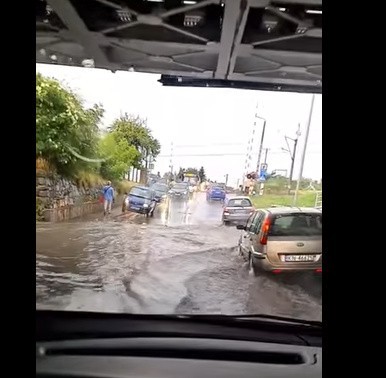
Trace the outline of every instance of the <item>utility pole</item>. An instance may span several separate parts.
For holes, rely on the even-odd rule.
[[[265,154],[264,163],[267,164],[267,157],[269,149],[267,148],[265,148]]]
[[[264,118],[257,116],[255,117],[258,118],[264,121],[262,131],[260,143],[258,157],[257,163],[257,167],[256,172],[259,172],[260,168],[261,155],[262,153],[264,139],[266,123],[266,121]]]
[[[173,142],[171,142],[171,147],[170,162],[170,166],[169,164],[171,174],[173,174]]]
[[[312,95],[310,110],[306,132],[304,145],[302,153],[300,171],[299,169],[299,174],[298,178],[295,192],[293,200],[293,206],[296,206],[298,197],[298,193],[302,176],[303,171],[306,152],[307,146],[310,127],[311,122],[312,118],[313,109],[315,97],[315,94]]]
[[[294,164],[296,155],[296,151],[299,137],[301,135],[300,128],[300,124],[298,124],[298,129],[296,133],[296,138],[294,139],[287,136],[285,136],[285,139],[288,149],[281,148],[283,149],[281,150],[287,151],[290,155],[291,161],[291,165],[289,178],[288,189],[288,194],[292,193],[291,192],[293,174]],[[289,146],[288,140],[290,140],[294,142],[293,150],[291,153],[291,150]]]
[[[229,175],[227,173],[225,176],[225,185],[226,187],[228,183],[228,179]]]

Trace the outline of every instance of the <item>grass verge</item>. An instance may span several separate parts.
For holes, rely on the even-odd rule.
[[[271,205],[282,206],[292,206],[293,199],[294,195],[272,194],[265,194],[262,196],[250,196],[251,200],[253,204],[256,208],[265,208],[273,206]],[[316,192],[304,191],[300,191],[298,197],[297,206],[302,207],[314,207],[315,205]]]

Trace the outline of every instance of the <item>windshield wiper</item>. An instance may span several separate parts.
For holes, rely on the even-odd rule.
[[[254,321],[255,320],[261,320],[266,321],[279,322],[285,324],[289,324],[307,326],[313,327],[322,328],[322,322],[319,321],[305,320],[297,318],[286,317],[264,314],[247,314],[243,315],[181,315],[186,318],[209,320],[221,319],[226,320],[226,319],[233,320],[246,320],[246,321],[250,320]]]
[[[297,324],[322,328],[322,322],[320,321],[305,320],[297,318],[285,317],[273,315],[261,314],[254,314],[250,315],[243,315],[235,316],[235,318],[242,319],[249,319],[253,320],[256,319],[279,321],[285,323],[290,323]]]

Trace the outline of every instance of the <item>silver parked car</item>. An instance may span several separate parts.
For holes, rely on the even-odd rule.
[[[229,199],[224,207],[222,215],[222,220],[224,224],[228,224],[231,222],[235,222],[244,224],[255,210],[248,196],[236,196],[238,197],[233,197]]]
[[[318,273],[322,273],[322,212],[314,208],[276,207],[275,208],[259,209],[252,214],[245,225],[238,225],[237,228],[243,230],[239,240],[239,247],[240,253],[248,260],[250,265],[256,273],[260,270],[269,271],[275,273],[279,273],[283,271],[313,271]]]

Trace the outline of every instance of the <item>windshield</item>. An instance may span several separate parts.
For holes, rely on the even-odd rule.
[[[179,184],[175,184],[173,187],[173,189],[187,189],[188,185],[186,184],[182,184],[183,183]]]
[[[227,204],[228,207],[252,207],[252,204],[250,200],[248,199],[230,199]]]
[[[59,60],[54,64],[36,64],[36,308],[72,311],[91,311],[142,314],[206,314],[229,315],[264,314],[315,320],[322,320],[321,241],[316,240],[322,235],[322,217],[315,208],[321,206],[322,180],[321,156],[322,95],[221,88],[162,86],[159,74],[110,70],[61,65]],[[267,236],[265,215],[272,206],[311,208],[310,214],[275,217]],[[199,53],[186,50],[185,54],[176,54],[176,63],[152,62],[158,66],[178,66],[183,72],[185,56]],[[111,59],[132,53],[129,46],[112,55],[105,49]],[[137,32],[135,26],[116,33]],[[135,52],[140,57],[126,62],[141,62],[141,52]],[[134,48],[145,48],[141,41],[133,44]],[[242,62],[235,61],[235,69],[241,69]],[[280,236],[290,236],[291,243],[286,240]],[[207,71],[204,65],[196,72]],[[188,181],[196,183],[191,189]],[[305,243],[301,249],[296,243]]]
[[[130,195],[144,198],[149,199],[151,198],[151,192],[147,189],[136,187],[132,189],[131,188]]]

